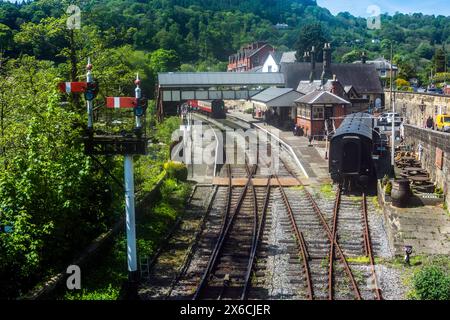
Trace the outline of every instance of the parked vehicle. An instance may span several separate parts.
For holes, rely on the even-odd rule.
[[[443,94],[443,90],[440,88],[428,88],[427,91],[427,93],[436,94]]]
[[[445,132],[450,132],[450,114],[445,114],[447,115],[438,115],[436,118],[436,126],[437,130]]]
[[[390,126],[388,125],[392,126],[392,122],[394,118],[395,120],[394,126],[400,126],[403,121],[403,120],[400,115],[401,114],[395,113],[395,114],[391,112],[390,113],[386,113],[385,116],[387,120],[387,125]]]

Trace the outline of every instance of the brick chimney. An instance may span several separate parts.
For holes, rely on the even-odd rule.
[[[321,77],[322,83],[322,85],[326,84],[327,81],[332,78],[331,65],[331,47],[330,43],[325,43],[323,51],[323,69]]]
[[[305,51],[303,57],[303,62],[305,62],[305,63],[309,61],[309,52]]]
[[[333,79],[331,85],[332,83],[331,88],[331,93],[339,95],[338,94],[337,85],[338,81],[336,75],[333,75]]]
[[[361,60],[362,64],[366,64],[367,60],[367,57],[365,51],[362,52]]]
[[[310,81],[311,83],[315,80],[316,76],[315,70],[316,64],[316,55],[315,48],[316,47],[312,46],[312,49],[310,53],[311,70],[310,77]]]

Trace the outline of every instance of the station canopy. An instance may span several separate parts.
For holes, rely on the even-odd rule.
[[[158,73],[158,82],[160,87],[202,87],[225,86],[229,87],[254,86],[285,86],[284,75],[280,73],[242,72],[176,72],[172,73]]]
[[[185,100],[213,100],[217,99],[230,100],[248,99],[252,96],[271,86],[285,87],[284,75],[280,73],[242,72],[189,72],[187,73],[179,72],[173,73],[158,73],[158,87],[163,102],[177,102]]]

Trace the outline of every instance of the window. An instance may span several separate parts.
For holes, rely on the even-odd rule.
[[[324,108],[322,107],[313,107],[313,119],[316,120],[323,120],[324,118]]]

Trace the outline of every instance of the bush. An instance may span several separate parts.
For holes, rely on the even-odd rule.
[[[423,268],[414,276],[413,281],[414,287],[418,298],[422,300],[450,300],[450,275],[446,274],[442,269],[436,266],[428,266]]]
[[[168,203],[176,207],[182,208],[190,192],[190,186],[185,183],[180,183],[174,179],[166,179],[162,185],[160,190],[161,190],[162,201],[165,203]]]
[[[389,183],[388,181],[385,187],[385,194],[387,195],[391,195],[392,191],[392,184],[389,180]]]
[[[164,164],[164,168],[167,173],[169,178],[175,179],[179,181],[187,181],[188,174],[188,170],[185,164],[178,162],[172,161],[168,161],[168,162]]]
[[[245,109],[244,113],[249,114],[253,114],[253,109],[252,108],[248,108],[246,109]]]

